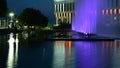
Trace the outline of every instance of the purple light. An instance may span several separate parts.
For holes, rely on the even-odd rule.
[[[75,18],[73,18],[72,29],[73,30],[78,32],[89,33],[96,33],[96,27],[97,13],[98,9],[97,11],[98,4],[97,6],[98,1],[96,0],[81,0],[83,1],[79,0],[76,0],[75,9]]]
[[[81,32],[87,34],[91,33],[96,34],[101,36],[112,37],[119,37],[120,39],[120,32],[119,28],[120,28],[119,22],[118,20],[120,19],[114,20],[117,18],[115,18],[117,15],[118,17],[117,12],[115,16],[114,18],[112,14],[110,14],[110,10],[108,10],[113,8],[116,9],[116,6],[112,4],[114,3],[112,1],[102,0],[76,0],[75,3],[75,16],[73,17],[72,24],[72,30],[77,32]],[[106,11],[107,9],[107,13],[106,15]]]

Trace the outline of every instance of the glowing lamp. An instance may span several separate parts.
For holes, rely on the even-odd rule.
[[[10,12],[9,15],[11,17],[13,17],[15,14],[12,12]]]

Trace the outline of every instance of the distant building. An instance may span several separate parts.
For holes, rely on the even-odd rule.
[[[56,25],[59,25],[62,21],[63,23],[67,23],[71,24],[72,22],[72,18],[74,18],[75,14],[75,1],[77,0],[54,0],[54,12],[56,20]],[[102,18],[101,22],[105,22],[114,23],[115,22],[120,23],[120,0],[108,0],[104,1],[106,0],[101,0],[100,7],[98,8],[101,8],[100,11],[99,11],[102,16],[101,16]]]
[[[8,23],[6,18],[2,17],[1,19],[0,17],[0,29],[4,29],[8,28]]]
[[[54,12],[56,20],[56,26],[57,26],[61,23],[66,23],[71,24],[72,23],[72,19],[74,15],[74,0],[54,0]]]

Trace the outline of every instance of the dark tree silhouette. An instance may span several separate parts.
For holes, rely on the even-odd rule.
[[[7,12],[7,4],[6,0],[0,0],[0,17],[5,17]]]
[[[23,10],[23,11],[18,17],[19,22],[23,25],[34,26],[44,27],[47,26],[48,22],[48,18],[45,16],[38,10],[31,8],[27,8]]]

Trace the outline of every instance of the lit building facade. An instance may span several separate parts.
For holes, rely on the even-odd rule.
[[[61,23],[66,23],[71,24],[72,23],[72,19],[74,16],[74,0],[54,0],[54,12],[56,20],[56,26],[57,26]]]
[[[54,0],[54,12],[56,20],[56,25],[59,25],[62,21],[63,23],[67,23],[71,24],[73,19],[71,18],[74,18],[75,14],[75,1],[77,0]],[[119,20],[120,16],[120,0],[99,0],[101,1],[100,5],[100,9],[101,8],[99,12],[100,12],[100,15],[102,15],[100,20],[101,22],[101,18],[104,24],[104,22],[108,22],[108,21],[112,23],[116,22],[119,23],[120,23],[120,18]]]
[[[119,32],[120,32],[119,28],[120,30],[120,0],[75,0],[75,8],[74,13],[75,11],[75,16],[73,17],[72,28],[73,31],[80,32],[87,34],[91,33],[100,35],[105,36],[120,36]]]
[[[116,23],[114,24],[120,24],[120,0],[105,0],[107,1],[103,1],[105,2],[101,10],[102,18],[103,23],[112,24]],[[102,4],[101,3],[101,5],[102,5]]]

